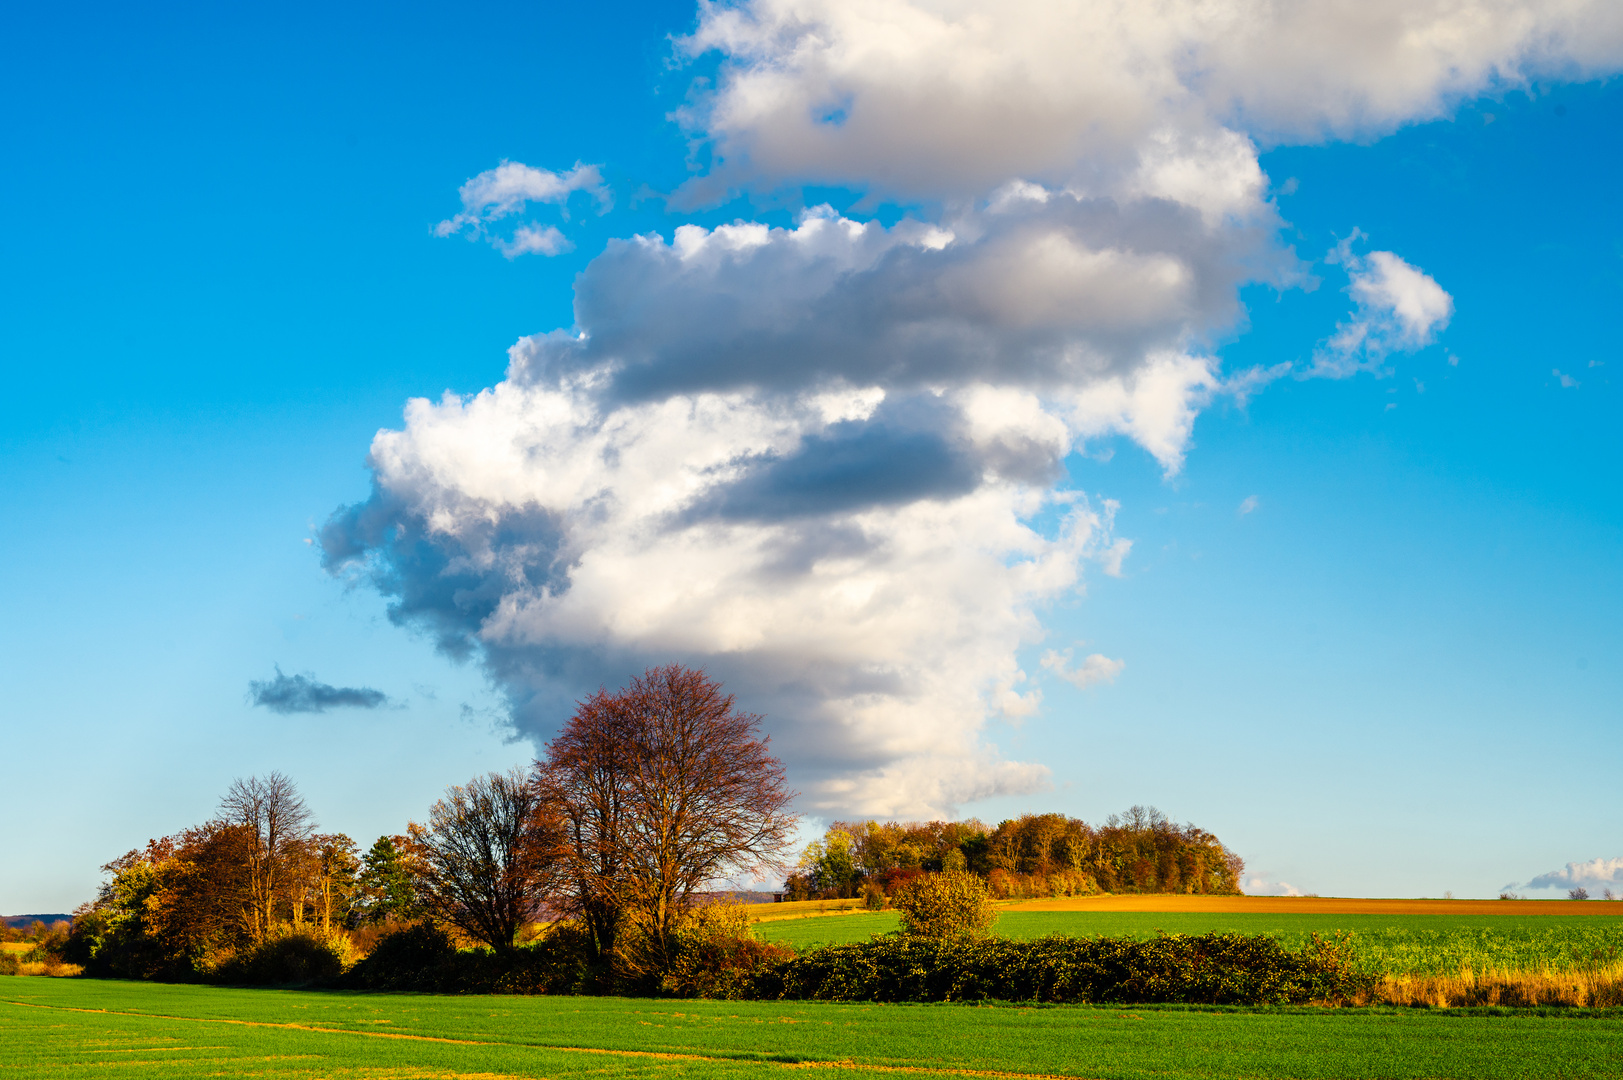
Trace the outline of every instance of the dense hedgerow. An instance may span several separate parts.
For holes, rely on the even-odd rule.
[[[717,905],[696,910],[679,929],[671,954],[656,965],[638,943],[634,928],[626,933],[621,954],[609,965],[593,967],[584,927],[570,921],[553,925],[539,940],[504,955],[488,949],[458,949],[446,930],[428,923],[407,927],[380,938],[372,952],[335,983],[344,987],[372,990],[413,990],[446,993],[505,993],[528,994],[613,993],[641,996],[736,999],[753,997],[755,978],[795,957],[792,948],[759,940],[749,931],[747,914],[735,906]]]
[[[340,933],[322,932],[315,927],[280,929],[255,947],[238,952],[209,975],[210,981],[240,985],[272,985],[305,984],[329,981],[339,976],[351,961],[349,938]]]
[[[723,903],[700,906],[688,912],[679,925],[671,953],[653,965],[635,963],[637,929],[626,934],[627,955],[619,966],[616,991],[674,997],[736,999],[753,996],[756,978],[795,957],[793,948],[759,939],[752,931],[748,911],[744,905]]]
[[[1163,935],[1147,941],[1056,936],[1027,941],[965,937],[941,940],[906,934],[883,935],[858,944],[827,946],[799,955],[748,936],[719,934],[720,927],[697,928],[672,965],[656,979],[637,971],[591,971],[580,930],[566,925],[506,958],[487,950],[458,950],[443,930],[424,924],[389,935],[337,984],[358,989],[477,993],[545,994],[603,992],[675,997],[893,1002],[935,1002],[992,1000],[1073,1003],[1299,1004],[1312,1001],[1345,1002],[1367,997],[1381,977],[1357,967],[1347,939],[1313,940],[1306,948],[1292,952],[1270,937],[1233,934]]]
[[[997,1000],[1067,1003],[1293,1004],[1314,1001],[1347,1001],[1371,990],[1379,977],[1357,970],[1346,939],[1314,940],[1307,948],[1293,953],[1266,936],[1214,933],[1195,936],[1165,935],[1146,941],[1055,936],[1029,941],[998,939],[933,940],[911,935],[887,935],[859,944],[828,946],[807,953],[758,976],[752,988],[755,997],[841,1001],[922,1002]]]
[[[533,944],[503,956],[487,948],[458,949],[446,930],[429,922],[400,929],[381,938],[370,954],[334,983],[345,988],[372,990],[410,990],[443,993],[493,993],[548,994],[580,992],[592,985],[585,961],[585,944],[578,929],[569,925],[557,927]]]

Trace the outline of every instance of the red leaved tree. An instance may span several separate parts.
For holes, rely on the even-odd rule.
[[[632,923],[656,953],[667,956],[694,892],[732,874],[778,868],[796,822],[783,767],[759,732],[760,717],[734,710],[734,698],[701,671],[671,665],[650,669],[615,695],[602,690],[583,702],[537,764],[538,785],[565,823],[566,907],[586,923],[596,960],[608,959],[625,924]]]

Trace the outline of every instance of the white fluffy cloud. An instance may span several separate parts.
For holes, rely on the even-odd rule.
[[[1356,310],[1316,354],[1312,373],[1341,378],[1363,370],[1377,370],[1393,351],[1412,351],[1431,344],[1453,316],[1453,298],[1428,275],[1391,252],[1375,251],[1364,257],[1351,253],[1351,241],[1342,245],[1332,258],[1348,266],[1350,295],[1357,305]]]
[[[1615,70],[1623,44],[1623,10],[1608,0],[1322,0],[1295,4],[1266,0],[1170,0],[1155,4],[1091,0],[755,0],[727,5],[703,1],[698,31],[682,44],[691,54],[714,50],[725,59],[717,89],[688,114],[689,122],[714,140],[725,166],[702,183],[849,182],[900,195],[972,200],[1015,177],[1047,184],[1164,196],[1217,213],[1250,211],[1262,180],[1249,141],[1300,141],[1384,133],[1405,122],[1442,116],[1463,97],[1545,76],[1578,76]]]
[[[1121,661],[1048,650],[1037,673],[1021,670],[1018,650],[1043,638],[1042,605],[1080,588],[1088,561],[1117,574],[1131,545],[1111,534],[1112,507],[1064,486],[1064,458],[1091,440],[1123,435],[1175,474],[1191,448],[1197,415],[1215,396],[1252,394],[1286,369],[1225,372],[1209,347],[1242,319],[1237,290],[1249,280],[1289,284],[1299,275],[1257,158],[1260,141],[1373,133],[1443,112],[1461,95],[1540,74],[1598,70],[1617,61],[1619,18],[1611,4],[1167,3],[749,0],[704,6],[685,53],[720,52],[719,75],[682,116],[716,164],[683,192],[686,199],[835,182],[915,207],[892,227],[818,207],[787,229],[751,221],[614,240],[577,278],[574,325],[518,341],[504,382],[476,396],[412,401],[402,430],[381,432],[372,446],[373,496],[334,515],[321,536],[329,567],[369,575],[401,622],[428,629],[448,652],[477,657],[507,694],[519,732],[544,739],[581,694],[671,659],[705,666],[768,722],[810,809],[828,813],[928,814],[1045,783],[1043,766],[1003,760],[986,742],[987,724],[1038,710],[1042,678],[1108,682]],[[1348,362],[1428,342],[1447,321],[1452,301],[1430,278],[1388,251],[1353,259],[1347,263],[1362,334]],[[564,251],[563,233],[528,221],[506,238],[491,229],[535,202],[564,207],[573,192],[607,195],[591,166],[558,175],[510,162],[463,185],[463,211],[438,229],[487,236],[507,253]]]
[[[1583,862],[1569,862],[1563,869],[1536,876],[1526,884],[1528,889],[1555,889],[1623,887],[1623,857],[1611,858],[1598,858]]]
[[[555,225],[540,226],[527,222],[517,227],[510,239],[492,230],[493,223],[525,211],[530,203],[555,204],[562,209],[577,191],[590,195],[605,212],[612,203],[611,193],[604,183],[598,166],[577,163],[570,171],[559,173],[505,160],[495,168],[479,174],[463,184],[459,191],[463,212],[438,223],[433,232],[441,238],[463,232],[477,238],[484,238],[510,259],[528,253],[555,255],[572,249],[572,245]]]
[[[607,405],[587,377],[540,385],[513,379],[474,397],[412,402],[404,431],[380,433],[371,453],[379,494],[329,524],[323,543],[336,562],[370,551],[402,618],[426,622],[450,650],[478,649],[508,690],[521,731],[544,736],[582,689],[617,683],[646,664],[673,658],[704,665],[771,720],[774,737],[809,787],[809,806],[900,813],[1041,783],[1044,769],[1000,761],[976,739],[989,711],[1022,712],[1015,648],[1040,635],[1032,605],[1076,587],[1082,559],[1109,546],[1109,523],[1079,498],[972,470],[1006,441],[1054,438],[1019,400],[987,402],[975,388],[893,407],[883,392],[702,392]],[[956,410],[976,415],[947,443],[934,426],[911,424],[913,410]],[[1046,536],[1027,522],[1046,507],[1057,511],[1063,524]]]

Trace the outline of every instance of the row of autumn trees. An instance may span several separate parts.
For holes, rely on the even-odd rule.
[[[320,833],[292,782],[280,774],[233,783],[214,820],[125,855],[105,868],[111,875],[96,902],[77,913],[69,957],[95,972],[132,977],[182,978],[224,973],[291,938],[325,940],[337,951],[389,927],[424,919],[448,925],[499,954],[512,954],[526,925],[540,919],[568,919],[579,928],[585,964],[606,965],[629,946],[655,966],[670,953],[696,891],[727,876],[775,867],[796,826],[783,768],[759,733],[759,717],[735,711],[733,698],[702,673],[674,665],[650,670],[616,694],[601,691],[583,703],[531,769],[489,774],[452,789],[401,836],[380,838],[363,857],[348,836]]]
[[[867,821],[834,823],[820,840],[810,844],[785,885],[790,899],[888,895],[908,880],[926,872],[968,870],[985,879],[991,895],[1000,898],[1088,895],[1096,893],[1170,893],[1239,894],[1244,863],[1212,834],[1193,825],[1178,825],[1152,807],[1136,806],[1096,827],[1060,814],[1026,814],[992,828],[979,821],[911,823]]]
[[[100,974],[139,978],[178,978],[217,971],[244,952],[292,934],[317,935],[347,949],[346,930],[375,938],[373,928],[411,919],[418,913],[415,882],[404,853],[406,837],[380,837],[364,855],[346,834],[320,832],[293,782],[280,772],[233,782],[212,820],[130,851],[102,867],[108,875],[96,900],[77,911],[64,955]]]
[[[780,857],[797,826],[783,768],[760,734],[758,717],[736,711],[733,698],[702,673],[675,666],[651,669],[617,693],[601,691],[584,702],[531,768],[488,774],[448,792],[401,835],[380,837],[364,855],[347,835],[321,832],[291,780],[278,773],[235,782],[222,799],[215,819],[115,859],[98,900],[77,913],[65,957],[95,973],[131,977],[280,981],[268,972],[292,970],[276,957],[318,950],[330,963],[300,970],[344,970],[360,953],[408,955],[447,926],[509,967],[538,921],[555,925],[546,940],[586,974],[578,986],[634,985],[624,974],[663,977],[718,914],[695,908],[696,894],[731,876],[784,870]],[[1242,863],[1210,834],[1137,807],[1096,827],[1057,814],[1027,815],[991,828],[977,821],[916,823],[840,822],[810,846],[785,883],[788,899],[865,895],[873,908],[904,894],[925,873],[940,872],[1001,897],[1124,892],[1237,893]],[[726,932],[748,946],[747,921],[735,913]]]

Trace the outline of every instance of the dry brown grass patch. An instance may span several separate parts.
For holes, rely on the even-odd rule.
[[[1387,975],[1370,1000],[1382,1004],[1451,1008],[1476,1006],[1533,1007],[1623,1007],[1623,961],[1585,970],[1559,971],[1463,971],[1454,975]]]
[[[79,965],[61,963],[53,961],[25,962],[19,965],[17,974],[23,976],[67,977],[81,975],[84,969]]]

